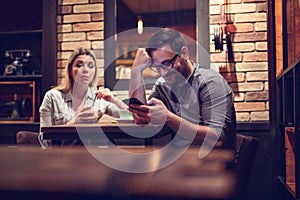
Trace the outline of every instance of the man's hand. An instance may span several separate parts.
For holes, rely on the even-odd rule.
[[[133,63],[132,69],[135,70],[139,70],[137,71],[143,72],[148,66],[149,68],[152,62],[152,60],[151,58],[146,51],[146,49],[144,48],[138,48],[137,51],[135,59]]]
[[[150,123],[155,124],[165,124],[167,120],[167,117],[169,113],[170,112],[160,100],[153,98],[147,103],[150,105],[142,105],[132,104],[129,109],[133,114],[134,119],[135,123],[140,124],[146,124]],[[148,106],[151,105],[153,106]]]

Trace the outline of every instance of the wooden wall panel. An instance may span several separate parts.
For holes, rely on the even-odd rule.
[[[276,33],[276,76],[278,76],[283,70],[283,51],[282,46],[283,48],[282,39],[282,1],[275,1],[275,15]]]

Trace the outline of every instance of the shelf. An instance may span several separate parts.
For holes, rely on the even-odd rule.
[[[0,76],[0,81],[10,81],[25,80],[42,80],[42,77],[44,76],[40,75],[25,75],[19,76],[21,75],[17,75],[13,76]]]
[[[286,173],[286,184],[288,188],[289,186],[290,191],[292,191],[294,195],[296,191],[295,182],[296,184],[295,175],[296,171],[295,170],[295,128],[293,127],[285,127],[285,149],[286,149],[285,153],[286,163],[285,161]]]
[[[39,120],[38,105],[40,105],[40,82],[33,80],[22,81],[18,80],[19,81],[0,81],[0,123],[7,123],[11,124],[18,123],[28,123],[35,122]]]
[[[0,15],[0,77],[0,100],[2,107],[0,111],[0,126],[1,132],[0,137],[0,144],[6,144],[15,143],[15,133],[22,130],[40,131],[36,124],[39,124],[39,114],[38,110],[42,99],[42,96],[51,86],[56,84],[56,72],[57,34],[57,26],[56,22],[58,3],[56,0],[28,0],[24,1],[17,0],[0,1],[1,10]],[[24,60],[23,72],[4,76],[5,68],[8,64],[13,64],[14,59],[5,56],[6,50],[17,50],[20,49],[30,50],[31,54],[28,61]],[[11,106],[17,105],[19,109],[20,102],[22,103],[24,99],[31,99],[32,108],[28,114],[24,112],[18,117],[12,118]],[[26,87],[28,82],[35,86],[34,88]],[[25,74],[23,75],[15,75],[17,74]],[[25,84],[17,84],[22,82]]]
[[[299,111],[300,101],[299,102],[300,94],[300,86],[299,82],[300,68],[300,60],[299,60],[292,66],[291,66],[282,72],[282,73],[277,79],[277,85],[276,89],[277,101],[276,99],[277,107],[276,117],[278,125],[277,136],[279,143],[279,151],[281,155],[279,155],[279,173],[282,177],[281,181],[284,186],[284,191],[285,195],[291,197],[288,199],[299,199],[300,195],[300,176],[299,170],[300,162],[299,158],[300,146],[300,132],[299,128],[300,122],[300,115]]]
[[[287,68],[282,72],[281,73],[279,76],[277,76],[276,80],[282,79],[284,76],[295,68],[297,68],[299,70],[300,57],[297,61],[296,59],[296,62],[292,65]]]
[[[25,30],[21,31],[23,30],[19,31],[6,31],[0,32],[0,36],[5,35],[17,35],[32,34],[40,34],[44,31],[42,29],[39,29],[35,30]]]
[[[287,200],[288,199],[295,199],[295,195],[294,191],[296,190],[292,191],[290,187],[290,186],[286,184],[283,176],[278,176],[277,178],[279,182],[284,189],[286,193],[288,196]]]

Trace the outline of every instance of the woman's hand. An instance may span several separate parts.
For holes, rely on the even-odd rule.
[[[96,90],[95,96],[96,94],[97,99],[104,99],[105,101],[112,102],[113,98],[114,98],[113,93],[109,90],[111,89],[105,88],[99,88],[97,92]]]
[[[113,93],[109,90],[111,89],[105,88],[99,88],[97,92],[96,90],[95,96],[96,94],[97,99],[104,99],[104,100],[112,103],[115,104],[118,108],[123,109],[127,109],[127,105],[113,95]]]
[[[99,118],[99,114],[98,111],[93,111],[92,107],[82,107],[84,108],[80,108],[75,112],[75,116],[74,119],[69,122],[68,124],[72,124],[89,123],[94,123],[98,122],[98,121],[101,116]]]
[[[134,121],[138,124],[145,124],[149,123],[156,124],[164,124],[167,122],[170,112],[165,106],[162,101],[159,100],[155,98],[153,98],[147,103],[150,105],[141,105],[131,104],[129,110],[133,113]],[[148,106],[151,105],[153,106]]]

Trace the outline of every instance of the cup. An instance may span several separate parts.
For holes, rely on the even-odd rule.
[[[94,107],[91,107],[91,112],[95,113],[94,114],[95,119],[99,120],[102,116],[104,114],[101,112],[102,111]]]
[[[126,120],[128,119],[129,120],[133,119],[132,113],[126,109],[123,109],[119,111],[120,119],[125,119],[123,120],[127,119]]]

